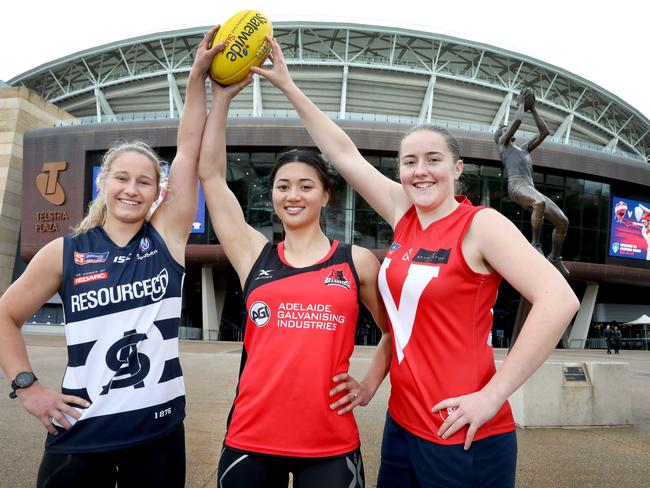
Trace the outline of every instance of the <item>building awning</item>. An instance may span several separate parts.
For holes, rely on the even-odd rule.
[[[644,315],[650,317],[650,304],[595,304],[594,313],[592,318],[593,322],[602,323],[612,322],[627,323],[634,321]],[[645,323],[650,324],[650,318]]]
[[[642,325],[646,325],[650,324],[650,318],[649,316],[644,314],[636,319],[625,323],[625,325],[638,325],[636,324]]]

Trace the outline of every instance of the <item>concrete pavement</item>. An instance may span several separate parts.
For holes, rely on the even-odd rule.
[[[551,358],[560,361],[622,360],[630,363],[633,409],[635,426],[625,428],[541,429],[518,429],[519,454],[518,458],[517,487],[629,488],[650,486],[650,351],[622,351],[619,356],[607,356],[603,351],[582,351],[556,351]],[[187,486],[191,488],[216,487],[216,468],[227,416],[234,394],[240,360],[241,344],[188,341],[181,341],[181,360],[185,374],[188,400],[186,426],[186,438],[188,466]],[[9,383],[0,377],[0,488],[33,487],[43,450],[44,430],[36,420],[24,411],[17,401],[8,399]],[[368,487],[375,487],[381,438],[390,384],[386,380],[369,406],[355,410],[362,437],[362,446]],[[42,382],[51,386],[58,385],[65,367],[67,355],[63,336],[27,335],[26,340],[33,367]],[[369,364],[374,347],[357,347],[351,362],[352,373],[360,377]],[[494,357],[503,359],[505,351],[497,350]]]

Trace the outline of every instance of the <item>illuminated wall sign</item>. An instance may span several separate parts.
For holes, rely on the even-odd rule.
[[[650,260],[650,203],[612,196],[612,204],[611,225],[609,247],[609,256],[641,260]]]

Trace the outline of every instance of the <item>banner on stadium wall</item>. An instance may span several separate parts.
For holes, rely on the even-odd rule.
[[[612,196],[612,207],[609,246],[608,256],[650,261],[650,202],[645,202]]]

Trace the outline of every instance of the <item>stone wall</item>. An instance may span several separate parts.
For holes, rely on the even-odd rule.
[[[51,127],[57,120],[74,118],[73,116],[46,101],[25,87],[0,87],[0,294],[4,292],[11,283],[20,227],[22,192],[23,149],[23,136],[29,129]]]

